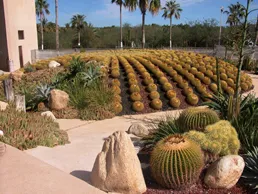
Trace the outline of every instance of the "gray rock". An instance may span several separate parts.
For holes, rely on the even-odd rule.
[[[241,176],[245,166],[245,163],[242,157],[237,155],[229,155],[223,157],[215,162],[209,167],[205,176],[204,181],[207,186],[211,188],[228,189],[232,188],[237,183]]]
[[[47,112],[43,112],[42,111],[41,116],[46,116],[52,118],[53,121],[56,121],[56,119],[54,115],[51,111],[45,111]]]
[[[116,132],[105,140],[102,150],[98,155],[95,161],[93,169],[91,175],[91,181],[92,185],[102,190],[107,192],[111,192],[127,194],[143,194],[146,190],[146,186],[142,172],[140,162],[137,156],[133,146],[132,142],[129,137],[125,132]]]
[[[55,61],[50,61],[49,66],[48,64],[49,68],[55,68],[61,66],[61,64]]]
[[[140,123],[133,123],[129,128],[127,132],[130,134],[132,134],[139,137],[145,137],[149,135],[149,129],[148,131],[147,127]]]
[[[6,109],[8,105],[8,103],[0,101],[0,110],[2,111],[6,110]]]

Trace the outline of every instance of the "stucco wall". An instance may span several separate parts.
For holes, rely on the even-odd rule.
[[[7,43],[6,39],[5,24],[5,19],[3,7],[3,0],[0,0],[0,68],[1,70],[8,71],[7,59],[8,59]]]
[[[38,45],[37,40],[36,17],[35,10],[35,0],[0,0],[0,1],[4,1],[4,8],[6,23],[7,40],[8,44],[9,59],[13,61],[15,70],[20,68],[19,50],[18,47],[22,45],[23,59],[24,66],[27,62],[31,62],[31,50],[37,49]],[[24,33],[24,40],[18,40],[18,31],[23,29]]]

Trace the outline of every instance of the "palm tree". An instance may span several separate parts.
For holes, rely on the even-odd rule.
[[[78,46],[80,46],[81,40],[81,31],[85,28],[87,24],[85,20],[86,16],[84,15],[76,14],[78,15],[74,15],[71,20],[71,27],[77,31],[78,37]]]
[[[176,19],[180,19],[180,14],[183,10],[181,9],[180,4],[176,3],[176,1],[175,0],[173,1],[167,1],[165,7],[161,8],[165,11],[164,12],[162,16],[163,17],[166,19],[169,18],[170,20],[170,50],[172,47],[172,18],[174,15]]]
[[[149,11],[150,11],[152,15],[156,15],[159,11],[161,6],[161,4],[160,0],[139,0],[139,7],[141,11],[142,15],[142,48],[145,48],[145,18],[147,10],[149,9]]]
[[[231,26],[237,26],[240,22],[242,18],[243,20],[245,8],[242,4],[241,5],[238,1],[237,4],[230,4],[232,5],[228,6],[228,10],[224,11],[224,13],[226,13],[228,15],[227,22]]]
[[[43,19],[45,18],[45,14],[49,15],[50,14],[49,7],[49,3],[48,5],[47,0],[36,0],[35,4],[36,8],[36,15],[40,18],[41,26],[41,49],[44,50],[44,42],[43,27]]]
[[[55,11],[56,19],[55,17],[56,29],[56,49],[58,52],[59,48],[59,33],[58,18],[58,0],[55,0]]]
[[[117,3],[115,4],[119,5],[120,9],[120,39],[121,43],[120,44],[121,48],[123,48],[123,42],[122,27],[122,7],[125,6],[125,1],[123,0],[111,0],[112,5],[113,3]]]

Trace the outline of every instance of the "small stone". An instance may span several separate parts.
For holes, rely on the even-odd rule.
[[[50,109],[55,110],[60,110],[65,109],[68,105],[69,100],[69,96],[66,92],[59,90],[55,89],[50,92],[50,96],[49,105]]]
[[[56,121],[56,119],[54,115],[51,111],[45,111],[47,112],[43,112],[42,111],[41,116],[46,116],[52,118],[53,121]]]
[[[3,136],[4,134],[4,133],[1,129],[0,131],[0,136]]]
[[[5,72],[1,70],[0,71],[0,76],[4,75]]]
[[[61,66],[61,64],[55,61],[51,61],[48,66],[50,67],[48,68],[55,68]]]
[[[229,189],[236,185],[236,184],[240,178],[244,169],[245,165],[244,159],[240,156],[236,155],[229,155],[223,157],[215,162],[209,167],[205,176],[204,181],[207,186],[211,188],[222,189]]]
[[[6,110],[6,109],[8,105],[8,103],[0,101],[0,110],[2,111]]]
[[[37,107],[38,108],[38,112],[39,110],[40,112],[46,110],[46,107],[44,103],[42,102],[40,102]]]
[[[18,71],[13,72],[10,74],[12,79],[15,81],[21,81],[22,77],[24,73],[23,72],[18,70]]]
[[[145,137],[149,135],[149,131],[143,124],[139,123],[133,123],[130,127],[127,132],[130,134],[132,134],[139,137]]]
[[[127,194],[140,194],[146,192],[146,186],[143,175],[139,159],[138,158],[134,149],[134,147],[130,138],[124,131],[115,132],[115,133],[105,140],[102,150],[98,155],[95,161],[93,169],[91,175],[91,181],[92,185],[102,190],[107,192],[111,192]]]

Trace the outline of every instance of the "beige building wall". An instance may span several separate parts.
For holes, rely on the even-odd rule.
[[[14,67],[15,70],[19,69],[23,65],[31,61],[31,50],[38,49],[37,36],[36,20],[35,7],[35,0],[0,0],[3,1],[5,17],[6,34],[7,40],[9,59],[13,61]],[[24,39],[19,39],[18,31],[23,31]],[[0,22],[3,19],[1,18]]]

